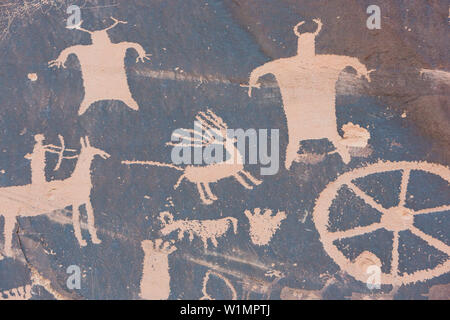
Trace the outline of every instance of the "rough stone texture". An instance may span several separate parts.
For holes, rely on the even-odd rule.
[[[450,78],[448,25],[449,1],[394,0],[381,2],[382,26],[381,30],[367,30],[365,9],[374,1],[226,0],[72,1],[49,0],[45,1],[5,1],[0,4],[0,170],[0,187],[31,183],[29,161],[23,157],[33,149],[35,134],[44,133],[47,143],[58,144],[58,134],[63,135],[69,148],[80,149],[79,138],[88,135],[92,144],[112,154],[109,160],[94,160],[92,200],[101,244],[80,248],[73,234],[70,209],[30,218],[19,218],[13,241],[14,258],[4,257],[0,262],[0,292],[33,283],[32,299],[139,299],[144,256],[141,246],[143,240],[160,238],[159,212],[169,210],[178,219],[216,219],[229,216],[239,219],[238,234],[229,233],[219,240],[219,248],[210,247],[205,251],[200,240],[176,242],[177,251],[170,255],[170,299],[198,299],[202,297],[202,280],[208,270],[214,269],[232,282],[239,299],[276,299],[289,297],[333,299],[379,297],[403,299],[448,298],[449,274],[394,289],[388,285],[374,293],[341,269],[324,250],[312,218],[315,201],[327,184],[343,173],[381,159],[391,161],[424,161],[450,166],[450,121],[449,92]],[[365,153],[345,165],[337,155],[326,156],[310,163],[295,163],[289,172],[281,164],[277,175],[261,177],[265,182],[253,190],[246,190],[233,179],[224,180],[212,186],[219,200],[208,206],[201,203],[194,185],[185,182],[174,192],[173,187],[179,176],[179,172],[165,168],[124,166],[121,160],[136,159],[170,162],[170,148],[165,145],[174,129],[191,127],[196,113],[208,107],[225,119],[230,128],[280,128],[280,153],[283,158],[287,140],[286,122],[279,90],[273,76],[264,77],[262,86],[250,99],[241,84],[247,83],[250,71],[267,61],[295,55],[297,40],[291,29],[299,20],[318,18],[325,24],[315,44],[319,54],[338,54],[356,57],[370,69],[376,69],[369,84],[358,79],[349,71],[337,85],[336,108],[339,128],[347,122],[357,123],[371,132],[371,140]],[[139,42],[152,57],[150,62],[135,64],[136,52],[129,51],[125,60],[130,90],[141,108],[137,113],[120,102],[105,101],[96,103],[81,117],[77,113],[83,92],[79,61],[71,55],[64,69],[49,69],[47,63],[69,46],[90,43],[89,34],[65,28],[67,4],[80,4],[84,28],[94,30],[110,26],[110,16],[129,22],[108,31],[113,42]],[[287,217],[268,246],[256,246],[250,240],[244,210],[258,207],[286,211]],[[432,206],[450,201],[449,184],[418,176],[409,191]],[[403,270],[448,258],[435,255],[414,238],[405,237],[400,250],[415,257],[404,261]],[[366,249],[388,260],[384,252],[391,240],[381,234],[365,241],[354,241],[343,245],[349,257],[355,257]],[[447,211],[416,223],[448,245],[450,225]],[[388,176],[379,184],[368,185],[368,190],[387,203],[391,200],[390,188],[398,188],[398,177]],[[59,171],[52,171],[58,158],[50,155],[47,167],[47,180],[70,177],[76,160],[64,160]],[[82,270],[81,290],[68,290],[66,268],[77,264]],[[231,293],[222,282],[212,279],[207,290],[215,298],[231,298]],[[308,152],[321,153],[333,150],[327,141],[304,143]],[[247,165],[248,171],[259,178],[259,165]],[[36,82],[27,78],[30,72],[37,75]],[[266,275],[270,271],[277,271],[280,277]],[[352,212],[363,212],[358,203]],[[89,239],[87,229],[82,234]]]

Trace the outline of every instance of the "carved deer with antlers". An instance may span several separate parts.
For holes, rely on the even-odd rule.
[[[151,165],[163,167],[168,167],[179,171],[183,171],[183,173],[175,184],[174,189],[178,188],[184,178],[185,179],[196,184],[202,203],[209,204],[218,199],[211,191],[210,184],[229,177],[233,177],[243,186],[247,189],[253,189],[253,185],[258,185],[263,182],[257,179],[244,169],[243,161],[243,157],[240,151],[236,146],[236,139],[227,139],[227,124],[217,115],[208,109],[206,112],[199,112],[195,118],[201,125],[200,130],[186,129],[182,129],[182,132],[174,133],[172,136],[180,138],[180,142],[170,142],[166,145],[186,147],[203,147],[214,144],[223,145],[225,151],[230,155],[234,155],[234,159],[226,160],[218,163],[196,166],[190,165],[184,168],[169,164],[152,161],[122,161],[122,163],[130,165],[130,164]]]

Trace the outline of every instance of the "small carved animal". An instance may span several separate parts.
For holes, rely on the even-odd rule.
[[[190,242],[194,239],[194,235],[198,236],[202,240],[205,250],[208,246],[207,242],[209,238],[212,244],[217,247],[218,243],[216,238],[224,235],[230,227],[230,223],[233,227],[233,230],[236,235],[237,231],[237,219],[232,217],[228,217],[216,220],[174,220],[173,215],[168,212],[162,212],[160,215],[160,219],[164,227],[160,230],[163,235],[167,235],[177,230],[178,230],[178,239],[181,240],[184,238],[184,233],[188,233]]]

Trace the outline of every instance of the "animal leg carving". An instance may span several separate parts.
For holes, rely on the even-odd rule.
[[[239,172],[234,175],[234,176],[238,182],[242,185],[247,189],[253,189],[253,186],[249,185],[239,174]]]
[[[73,214],[72,215],[72,219],[74,231],[75,236],[77,240],[82,247],[87,245],[87,243],[84,239],[83,241],[80,224],[80,216],[79,205],[77,204],[73,204],[72,207]]]
[[[219,199],[213,194],[209,185],[209,183],[204,183],[206,193],[210,199],[215,200]]]
[[[218,246],[218,242],[216,238],[214,237],[212,237],[210,238],[212,243],[214,247],[217,247]]]
[[[249,179],[253,184],[258,185],[262,183],[262,180],[257,179],[254,177],[248,172],[244,170],[242,170],[239,172]]]
[[[201,237],[201,241],[203,242],[205,252],[207,250],[208,242],[207,244],[208,238],[206,237]]]
[[[213,202],[213,201],[209,199],[207,199],[204,191],[202,187],[202,183],[197,183],[197,188],[201,199],[203,203],[208,204],[214,203]]]
[[[95,227],[95,220],[92,206],[89,200],[85,205],[87,213],[88,219],[88,229],[91,236],[91,239],[94,244],[99,244],[102,242],[101,241],[97,236],[97,231]]]

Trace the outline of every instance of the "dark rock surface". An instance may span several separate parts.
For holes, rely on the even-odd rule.
[[[58,135],[62,135],[68,148],[80,150],[80,137],[89,136],[91,143],[112,155],[106,160],[95,158],[92,168],[93,185],[91,198],[101,244],[92,244],[86,225],[85,211],[81,209],[83,235],[89,245],[80,247],[74,236],[70,208],[34,217],[19,217],[13,239],[13,258],[0,255],[0,292],[33,284],[32,299],[139,299],[144,256],[141,246],[143,240],[161,238],[159,212],[170,211],[176,219],[217,219],[230,216],[239,219],[238,234],[229,232],[206,250],[199,239],[176,241],[177,251],[170,255],[170,299],[198,299],[202,297],[202,281],[207,271],[212,269],[231,280],[239,299],[279,299],[283,287],[306,291],[296,296],[305,298],[306,293],[325,299],[366,298],[425,299],[435,292],[448,299],[449,273],[396,288],[386,284],[374,292],[348,274],[325,252],[312,216],[316,199],[329,183],[345,172],[379,161],[423,161],[450,166],[450,96],[449,1],[381,1],[381,30],[368,30],[366,9],[373,1],[343,0],[332,1],[270,0],[218,0],[12,1],[0,3],[0,187],[30,184],[30,162],[23,157],[33,149],[35,134],[44,134],[48,143],[59,145]],[[297,46],[292,27],[301,20],[309,21],[304,27],[314,29],[313,18],[320,18],[324,25],[316,43],[316,53],[345,55],[358,58],[369,69],[375,69],[370,83],[357,79],[352,71],[344,72],[337,85],[336,108],[338,128],[351,121],[369,130],[371,137],[367,150],[346,165],[336,153],[315,161],[294,163],[288,172],[282,165],[288,137],[280,92],[274,77],[264,76],[261,87],[250,99],[243,87],[253,69],[271,60],[294,56]],[[246,165],[249,172],[265,182],[249,191],[231,178],[211,185],[219,199],[210,205],[203,205],[194,185],[185,181],[177,190],[172,189],[181,174],[169,168],[122,165],[121,160],[137,159],[170,163],[170,148],[166,144],[176,128],[192,128],[195,115],[209,107],[227,122],[230,128],[278,128],[280,132],[280,169],[277,175],[260,177],[259,165]],[[85,114],[77,116],[84,93],[79,60],[72,54],[63,69],[52,69],[47,66],[65,48],[80,44],[91,44],[89,35],[80,31],[65,29],[69,4],[80,5],[84,29],[99,30],[111,25],[111,16],[128,22],[108,31],[112,42],[138,42],[152,56],[149,62],[135,63],[137,52],[129,50],[124,61],[130,90],[141,110],[133,111],[120,101],[100,101],[91,106]],[[450,185],[440,178],[422,176],[414,170],[406,203],[417,210],[449,203]],[[286,211],[287,217],[268,246],[257,246],[250,241],[244,210],[258,207]],[[433,266],[449,259],[409,234],[400,242],[401,272]],[[380,259],[390,261],[391,236],[381,232],[365,239],[356,239],[340,244],[350,260],[365,250],[373,251]],[[449,210],[415,222],[427,233],[450,245]],[[392,194],[400,188],[399,176],[391,175],[365,187],[381,203],[392,203]],[[69,178],[77,160],[63,160],[59,170],[53,170],[58,160],[57,155],[49,155],[46,171],[48,180]],[[215,298],[232,298],[228,288],[219,280],[213,279],[208,284],[208,293]],[[67,270],[72,264],[81,268],[81,289],[67,289]],[[323,153],[334,149],[326,140],[303,144],[306,152]],[[363,205],[356,200],[351,206],[356,221],[365,215]],[[339,209],[336,220],[344,226],[344,209]],[[351,203],[349,196],[335,207]],[[5,226],[0,211],[0,229]],[[3,248],[4,238],[0,232],[0,244]],[[169,239],[178,240],[175,232]]]

